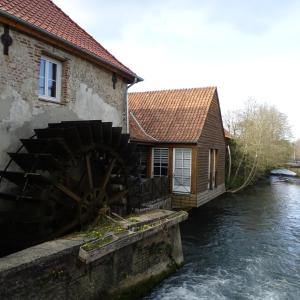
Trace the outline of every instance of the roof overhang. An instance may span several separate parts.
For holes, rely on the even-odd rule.
[[[152,145],[172,144],[185,145],[189,144],[190,145],[197,145],[198,142],[196,141],[171,141],[173,140],[167,141],[158,141],[160,140],[154,141],[147,141],[138,139],[130,138],[131,141],[136,143],[140,143]]]
[[[47,43],[63,49],[82,58],[98,65],[107,70],[115,73],[122,77],[128,84],[143,81],[143,78],[140,77],[133,73],[127,72],[123,69],[119,68],[112,63],[78,46],[43,29],[21,19],[2,10],[0,10],[0,22],[9,25],[15,29],[34,37]]]

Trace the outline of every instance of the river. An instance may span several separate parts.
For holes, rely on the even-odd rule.
[[[192,211],[188,221],[183,224],[181,228],[185,261],[185,265],[172,276],[161,283],[145,299],[173,300],[224,299],[300,299],[300,181],[286,182],[280,181],[276,178],[270,178],[269,182],[258,185],[238,194],[222,196],[199,208]]]

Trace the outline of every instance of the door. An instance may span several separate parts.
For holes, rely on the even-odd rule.
[[[173,192],[186,193],[190,193],[191,191],[191,173],[192,153],[192,149],[186,148],[174,148],[173,153]]]

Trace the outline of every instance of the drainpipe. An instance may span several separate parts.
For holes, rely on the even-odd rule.
[[[129,119],[128,102],[128,89],[138,82],[138,78],[136,77],[135,76],[133,83],[130,84],[126,86],[125,95],[125,105],[126,121],[126,133],[129,133]]]

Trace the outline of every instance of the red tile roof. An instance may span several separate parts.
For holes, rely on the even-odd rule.
[[[103,47],[90,35],[85,31],[50,0],[0,0],[0,14],[1,11],[27,23],[27,25],[33,26],[43,30],[66,42],[70,43],[84,51],[96,56],[108,64],[113,66],[131,76],[136,77],[135,73],[125,66],[112,55]]]
[[[132,112],[130,112],[129,115],[129,128],[130,136],[131,140],[135,141],[146,142],[156,142],[157,140],[145,132],[143,128],[141,126]]]
[[[197,88],[143,92],[129,93],[129,111],[133,113],[138,122],[145,132],[156,139],[160,142],[164,142],[195,143],[199,140],[206,117],[211,103],[216,92],[216,87],[208,87],[206,88]],[[134,132],[130,132],[132,138],[139,139]]]

